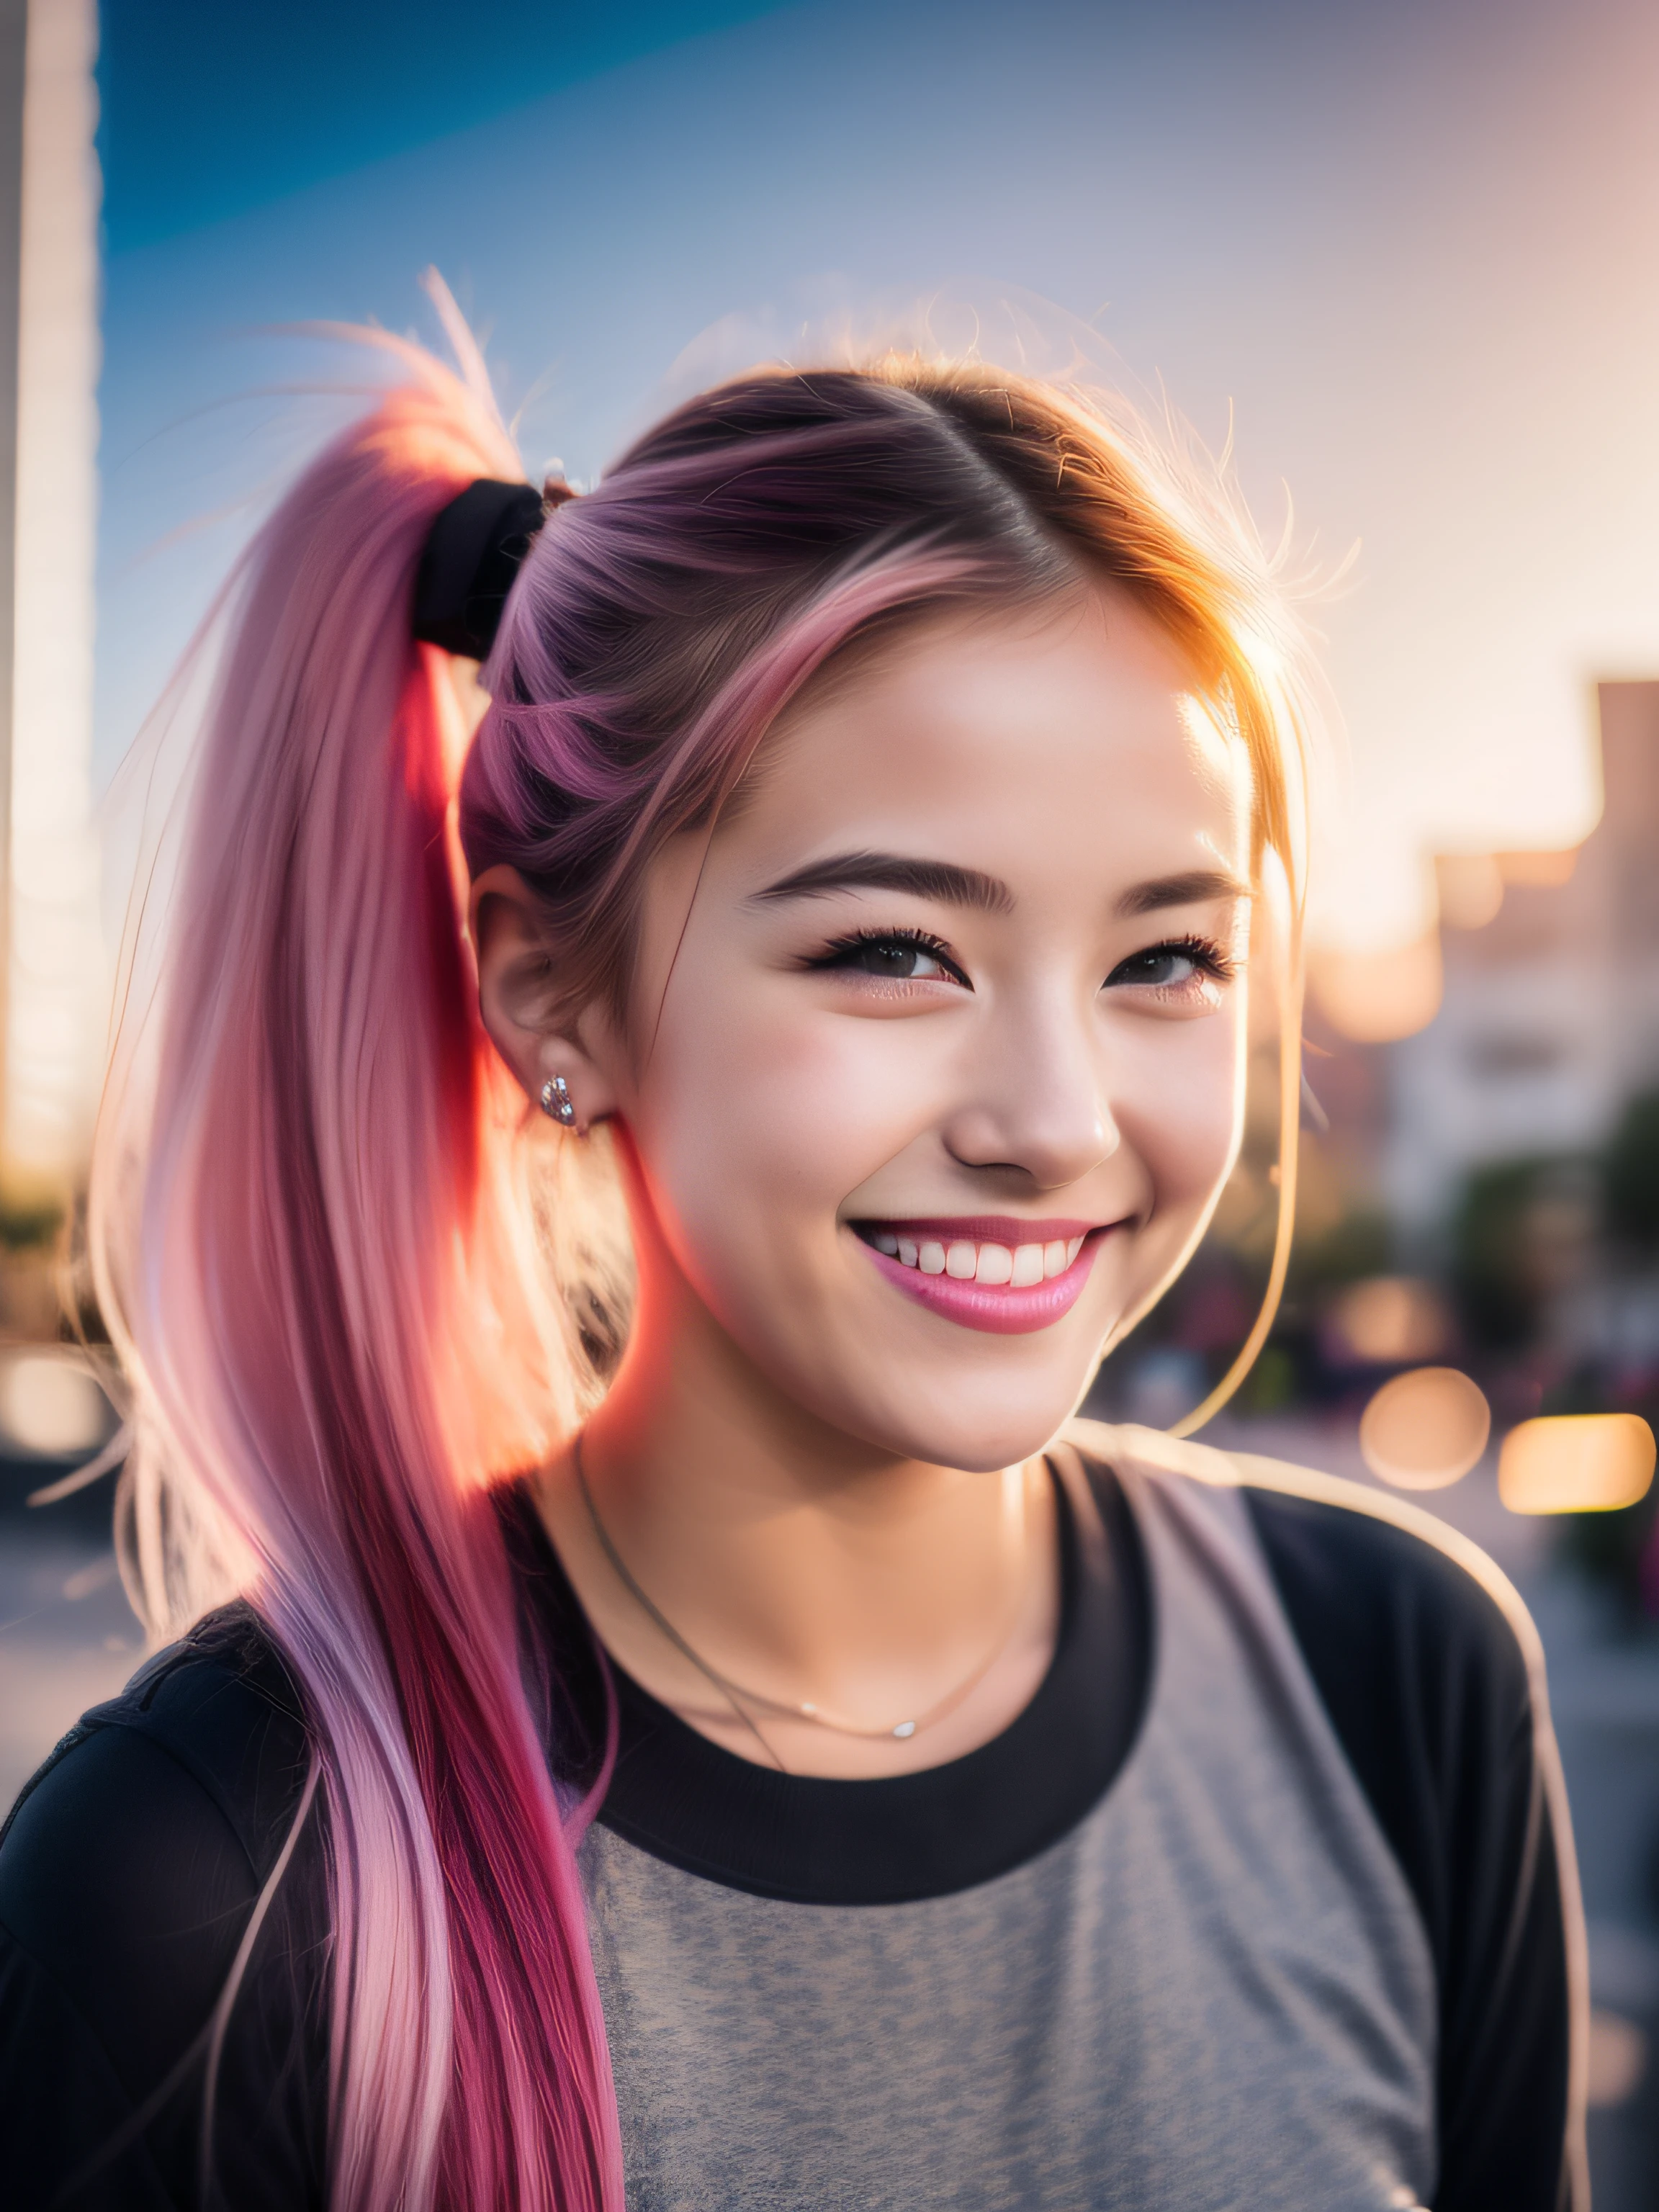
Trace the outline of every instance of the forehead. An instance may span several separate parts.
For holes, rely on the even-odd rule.
[[[980,611],[926,626],[805,699],[769,738],[744,804],[717,836],[711,860],[757,878],[821,853],[865,848],[942,858],[1002,876],[1024,902],[1063,896],[1080,879],[1097,895],[1161,874],[1218,865],[1243,873],[1249,851],[1249,781],[1243,749],[1209,715],[1176,649],[1126,596],[1104,587],[1042,612]]]

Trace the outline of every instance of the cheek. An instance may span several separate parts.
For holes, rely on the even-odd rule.
[[[1124,1140],[1138,1154],[1148,1174],[1158,1213],[1191,1215],[1206,1206],[1231,1168],[1242,1132],[1243,1018],[1230,1009],[1208,1020],[1176,1025],[1143,1041],[1138,1052],[1124,1054],[1115,1110]]]
[[[839,1244],[836,1212],[842,1200],[905,1143],[927,1111],[920,1068],[905,1073],[915,1053],[890,1024],[840,1021],[762,989],[746,994],[701,994],[702,1019],[666,1012],[632,1116],[636,1141],[664,1231],[682,1269],[717,1310],[774,1295],[786,1284],[806,1292]]]

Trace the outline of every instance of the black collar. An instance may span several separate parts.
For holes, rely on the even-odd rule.
[[[525,1486],[500,1492],[501,1518],[524,1601],[527,1675],[544,1720],[556,1777],[572,1790],[592,1786],[606,1733],[607,1673],[614,1687],[618,1753],[598,1820],[653,1856],[732,1889],[802,1903],[870,1905],[915,1900],[963,1890],[1016,1869],[1062,1838],[1101,1798],[1119,1772],[1137,1735],[1151,1677],[1152,1620],[1144,1555],[1132,1514],[1109,1468],[1091,1463],[1086,1471],[1107,1540],[1100,1547],[1083,1543],[1064,1483],[1058,1482],[1062,1616],[1054,1660],[1030,1703],[1000,1735],[963,1758],[908,1775],[865,1781],[787,1776],[736,1756],[701,1735],[614,1663],[606,1665]]]

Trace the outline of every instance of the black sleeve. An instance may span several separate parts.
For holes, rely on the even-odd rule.
[[[1565,1899],[1553,1814],[1554,1748],[1537,1726],[1531,1674],[1516,1623],[1470,1572],[1422,1536],[1362,1510],[1253,1486],[1244,1493],[1285,1611],[1333,1723],[1420,1908],[1437,1973],[1440,2025],[1437,2086],[1441,2166],[1433,2212],[1580,2212],[1582,2117],[1569,2110],[1572,2014]]]
[[[309,1763],[306,1730],[286,1675],[250,1614],[236,1607],[143,1670],[122,1697],[88,1715],[27,1788],[0,1837],[0,2138],[4,2141],[5,2204],[26,2212],[131,2212],[231,2206],[242,2212],[294,2212],[323,2204],[325,2126],[325,1884],[319,1820],[310,1816],[253,1949],[225,2035],[216,2100],[210,2179],[204,2181],[202,2133],[207,2028],[258,1898],[294,1826]]]

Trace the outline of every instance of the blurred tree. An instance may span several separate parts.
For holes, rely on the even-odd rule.
[[[1372,1208],[1363,1207],[1345,1212],[1317,1233],[1311,1233],[1304,1218],[1300,1221],[1287,1284],[1287,1304],[1322,1303],[1322,1294],[1369,1277],[1388,1273],[1392,1263],[1392,1232],[1387,1217]]]
[[[52,1198],[21,1198],[0,1193],[0,1248],[15,1252],[43,1249],[53,1246],[64,1225],[64,1213],[62,1203]]]
[[[1604,1152],[1601,1163],[1607,1227],[1614,1239],[1646,1255],[1659,1250],[1659,1091],[1649,1091],[1631,1098]]]
[[[1651,1552],[1659,1507],[1659,1486],[1632,1506],[1613,1510],[1560,1516],[1558,1556],[1610,1593],[1629,1626],[1653,1616],[1659,1592],[1655,1589]]]
[[[1262,1351],[1240,1390],[1238,1403],[1242,1409],[1254,1414],[1268,1414],[1283,1412],[1294,1404],[1298,1395],[1298,1379],[1296,1362],[1289,1348],[1277,1341],[1270,1341]]]
[[[1593,1228],[1595,1184],[1583,1161],[1556,1156],[1504,1162],[1474,1170],[1466,1182],[1451,1221],[1451,1278],[1460,1322],[1474,1346],[1501,1352],[1521,1349],[1534,1338],[1547,1299],[1571,1285]]]

